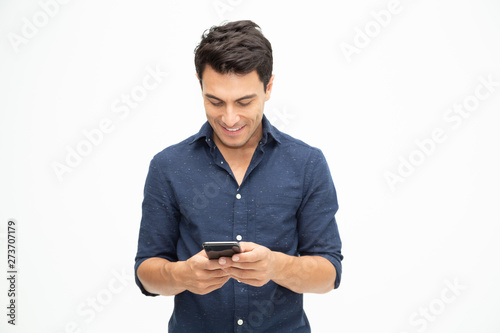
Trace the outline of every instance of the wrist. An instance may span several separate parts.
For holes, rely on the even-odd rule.
[[[176,294],[185,290],[186,290],[185,286],[183,285],[183,281],[185,281],[183,273],[184,272],[185,262],[183,261],[181,262],[165,262],[161,270],[161,274],[164,281],[167,284],[174,290]]]
[[[286,280],[286,276],[285,276],[289,270],[286,268],[290,266],[289,265],[292,258],[292,257],[280,252],[272,251],[272,260],[273,264],[272,275],[271,280],[279,284],[279,281]]]

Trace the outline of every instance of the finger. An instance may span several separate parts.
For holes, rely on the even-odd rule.
[[[237,254],[234,254],[231,259],[235,263],[252,263],[257,262],[263,259],[263,253],[258,249],[260,248],[254,248],[254,249],[248,252],[241,253]]]
[[[235,270],[246,271],[251,271],[260,272],[265,270],[265,268],[262,261],[258,261],[260,262],[256,262],[244,263],[234,262],[231,266],[223,267],[222,270],[223,270],[230,273],[231,275]]]
[[[218,260],[211,259],[207,259],[205,263],[204,264],[204,269],[212,271],[221,270],[224,266],[225,265],[221,265]]]
[[[233,267],[230,267],[224,270],[230,277],[241,280],[244,279],[255,279],[259,278],[262,274],[262,272],[254,269],[246,269]]]
[[[229,276],[232,278],[240,281],[245,278],[248,278],[248,276],[244,274],[243,270],[238,268],[231,267],[223,270],[228,273],[228,277]]]
[[[241,252],[247,252],[251,251],[258,246],[258,244],[251,242],[239,242]]]
[[[222,277],[224,278],[214,279],[198,283],[192,286],[191,291],[198,294],[206,294],[211,292],[222,287],[230,278],[231,277]]]
[[[231,259],[235,256],[233,254],[233,257],[220,257],[218,260],[219,266],[220,264],[222,268],[229,267],[233,266],[236,262]]]
[[[198,269],[210,270],[211,271],[216,270],[220,270],[222,267],[217,260],[212,259],[208,259],[207,255],[203,256],[202,254],[198,253],[198,254],[192,257],[194,264],[195,262],[195,267]]]
[[[254,265],[256,263],[251,263],[235,261],[232,258],[222,257],[218,260],[219,266],[220,264],[221,269],[226,271],[230,268],[235,267],[233,268],[246,269],[252,269],[254,268],[250,265]]]
[[[254,286],[260,287],[270,281],[263,272],[255,270],[245,270],[232,267],[226,270],[230,273],[231,277],[239,282]]]
[[[206,279],[210,279],[222,277],[226,277],[230,275],[230,273],[222,269],[217,269],[215,270],[207,270],[205,274],[206,274]]]
[[[267,283],[267,282],[262,280],[256,279],[241,279],[237,281],[251,286],[257,287],[261,287]]]
[[[205,250],[202,250],[195,255],[198,255],[208,259],[208,257]]]
[[[209,286],[219,286],[224,284],[232,277],[228,276],[224,276],[222,277],[214,278],[207,281],[204,282]]]

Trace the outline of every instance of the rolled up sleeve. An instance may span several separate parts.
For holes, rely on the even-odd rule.
[[[177,261],[176,244],[179,233],[178,221],[179,211],[171,189],[162,171],[157,156],[151,161],[144,189],[144,197],[142,205],[142,217],[140,227],[137,254],[135,260],[135,280],[144,295],[151,296],[158,296],[148,292],[143,286],[137,275],[137,270],[141,263],[150,258],[157,257],[166,259],[170,261]]]
[[[339,287],[342,271],[342,266],[341,262],[343,258],[341,251],[342,245],[335,216],[338,209],[338,204],[336,192],[329,168],[326,160],[323,154],[319,149],[315,149],[311,155],[307,164],[304,177],[304,190],[303,199],[297,215],[298,221],[298,232],[299,236],[298,251],[300,255],[312,255],[324,257],[332,263],[336,271],[335,289]]]

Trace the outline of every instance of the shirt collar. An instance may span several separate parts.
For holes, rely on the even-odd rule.
[[[265,115],[263,115],[262,124],[262,135],[261,144],[266,145],[269,141],[273,139],[279,143],[281,143],[280,138],[280,134],[279,130],[274,127],[269,121]],[[194,135],[192,140],[188,143],[192,144],[197,141],[204,138],[206,142],[211,148],[215,147],[215,144],[213,140],[213,130],[211,126],[207,120],[203,125],[198,133]]]

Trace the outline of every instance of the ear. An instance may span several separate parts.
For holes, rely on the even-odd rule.
[[[273,86],[273,82],[275,75],[273,74],[270,79],[267,85],[266,90],[266,96],[265,101],[268,101],[270,99],[271,95],[272,88]]]

